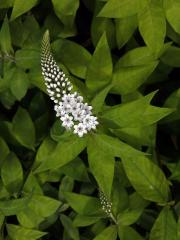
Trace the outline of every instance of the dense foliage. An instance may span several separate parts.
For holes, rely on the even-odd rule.
[[[179,156],[180,136],[180,92],[179,88],[180,46],[180,0],[25,0],[0,0],[0,109],[0,239],[13,240],[57,239],[70,240],[146,240],[180,240],[180,160]],[[78,92],[84,97],[85,101],[93,106],[93,114],[98,117],[99,124],[96,131],[91,131],[82,138],[63,128],[59,119],[55,115],[53,104],[48,95],[41,72],[40,61],[42,36],[48,28],[50,33],[52,51],[57,62]]]

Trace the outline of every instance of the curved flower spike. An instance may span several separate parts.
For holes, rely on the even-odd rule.
[[[73,93],[71,92],[73,87],[72,85],[61,69],[57,65],[51,53],[49,31],[46,31],[43,37],[42,41],[41,64],[42,70],[42,74],[44,77],[46,87],[51,100],[54,102],[54,109],[56,112],[56,116],[59,117],[62,122],[62,126],[69,130],[71,130],[80,137],[87,133],[93,129],[95,129],[98,124],[97,117],[92,115],[92,107],[83,101],[83,97],[76,92]]]

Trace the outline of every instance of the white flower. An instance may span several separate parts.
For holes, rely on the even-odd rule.
[[[67,114],[65,114],[65,115],[61,117],[62,125],[63,126],[67,128],[68,129],[70,129],[74,124],[72,120],[73,120],[73,117],[72,117]]]
[[[83,123],[78,123],[80,124],[74,125],[74,133],[78,135],[79,137],[83,137],[83,135],[87,133],[87,131]]]

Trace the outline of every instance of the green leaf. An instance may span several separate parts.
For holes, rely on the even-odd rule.
[[[152,201],[165,204],[168,200],[169,190],[168,182],[164,174],[158,166],[145,156],[144,157],[137,155],[133,155],[135,156],[131,156],[127,157],[125,155],[122,159],[123,165],[125,169],[127,175],[131,183],[138,193],[144,197],[142,198]]]
[[[11,20],[15,20],[14,19],[28,11],[32,8],[37,4],[38,0],[32,0],[24,1],[22,5],[22,1],[20,0],[14,0],[13,8],[11,16]]]
[[[105,32],[106,32],[108,44],[109,44],[110,48],[114,48],[116,43],[115,40],[115,26],[113,20],[108,18],[99,18],[95,15],[92,21],[91,28],[91,35],[92,41],[94,46],[96,46],[99,40],[103,34]]]
[[[137,17],[136,15],[132,15],[132,16],[125,17],[121,19],[115,19],[116,35],[117,44],[119,49],[123,47],[129,40],[132,36],[137,27]]]
[[[164,207],[160,213],[153,226],[150,233],[150,240],[177,240],[177,224],[172,212],[172,210],[168,207]]]
[[[22,227],[23,226],[20,226],[12,224],[7,224],[6,227],[7,227],[7,231],[12,240],[34,240],[38,239],[47,234],[47,233],[36,230],[31,229]]]
[[[87,68],[89,63],[91,59],[91,54],[84,48],[80,45],[74,42],[73,41],[60,39],[52,43],[52,49],[54,49],[55,53],[55,57],[57,54],[57,59],[58,59],[68,68],[71,73],[78,77],[85,79],[86,75]]]
[[[62,0],[61,2],[57,0],[52,0],[53,5],[55,13],[65,26],[71,27],[73,25],[76,13],[79,6],[79,0],[68,0],[70,1]]]
[[[114,106],[103,112],[102,117],[106,119],[108,119],[112,121],[118,126],[122,128],[129,127],[127,128],[134,127],[140,127],[150,125],[158,121],[172,112],[172,110],[173,109],[156,107],[149,104],[151,100],[155,93],[151,93],[146,96],[140,98],[140,99],[130,102],[127,103]],[[136,111],[133,110],[136,109]]]
[[[22,226],[30,228],[30,227],[35,228],[33,227],[38,227],[38,225],[49,217],[56,213],[56,212],[61,204],[61,202],[49,197],[41,195],[36,195],[33,195],[31,200],[26,208],[19,212],[17,215],[18,220]]]
[[[139,26],[139,30],[145,42],[155,55],[158,55],[159,51],[160,51],[163,45],[166,33],[166,24],[163,7],[161,1],[153,0],[151,0],[149,3],[141,13],[140,12],[138,18]]]
[[[31,196],[27,197],[21,198],[20,199],[10,200],[0,200],[0,213],[1,211],[3,215],[4,213],[4,216],[9,216],[18,214],[19,212],[27,208],[27,206],[29,203],[31,199]]]
[[[64,195],[67,201],[72,208],[78,213],[82,215],[95,216],[101,216],[102,214],[101,206],[100,201],[100,200],[94,197],[92,197],[80,194],[72,193],[68,192],[64,192]]]
[[[16,51],[15,55],[15,59],[17,67],[24,69],[24,70],[38,67],[38,71],[39,69],[40,58],[40,54],[39,50],[35,44],[35,46],[31,45],[31,47],[22,48],[22,49]],[[36,69],[36,73],[37,75],[37,71]]]
[[[0,8],[6,8],[14,6],[13,5],[14,0],[1,0],[0,4]]]
[[[11,91],[15,97],[19,100],[21,100],[25,95],[28,89],[29,85],[29,81],[26,73],[23,71],[19,69],[16,69],[14,73],[13,78],[10,84],[10,87]]]
[[[13,119],[12,124],[13,124],[12,129],[14,135],[18,142],[24,146],[31,149],[34,149],[35,141],[35,130],[34,125],[30,116],[28,112],[24,109],[20,107],[19,107]]]
[[[106,150],[108,149],[99,143],[99,141],[96,141],[96,135],[92,135],[88,140],[87,153],[88,151],[88,160],[90,168],[90,169],[94,176],[97,181],[100,188],[107,197],[110,198],[114,174],[114,170],[115,160],[113,154]]]
[[[132,227],[126,226],[120,226],[122,225],[118,226],[118,234],[121,240],[143,240],[143,239]]]
[[[176,0],[164,0],[164,5],[166,17],[169,23],[172,27],[177,33],[180,33],[180,14],[179,16],[180,8],[180,2]]]
[[[147,2],[146,0],[132,0],[134,1],[128,0],[120,0],[122,1],[116,0],[109,0],[102,9],[98,15],[98,17],[118,18],[122,18],[126,17],[131,16],[137,13],[142,9],[143,9]]]
[[[112,85],[108,85],[108,86],[104,88],[96,94],[91,102],[91,104],[93,108],[93,113],[97,114],[98,113],[102,110],[105,99],[108,93],[112,87]]]
[[[110,226],[105,229],[99,234],[94,238],[92,239],[95,240],[107,240],[111,239],[112,240],[116,240],[117,238],[117,227],[114,225],[112,225]]]
[[[118,218],[118,224],[125,226],[134,224],[139,218],[142,214],[144,210],[144,208],[148,205],[148,201],[144,200],[139,194],[135,193],[132,193],[129,199],[129,207],[123,211],[119,213]]]
[[[162,54],[161,61],[167,65],[174,67],[180,67],[180,48],[178,47],[172,46],[171,45],[163,55]]]
[[[112,80],[113,87],[112,89],[113,91],[118,93],[119,94],[127,94],[132,92],[136,90],[145,82],[156,67],[158,63],[158,61],[156,61],[140,66],[122,67],[117,70],[113,73],[113,82]]]
[[[91,61],[88,67],[87,71],[86,84],[89,89],[94,92],[101,89],[102,88],[111,81],[112,73],[112,62],[111,55],[106,36],[106,34],[103,34],[98,43],[95,50]],[[102,60],[103,58],[103,62]]]
[[[74,225],[71,219],[65,215],[61,214],[60,217],[60,219],[67,233],[70,237],[70,238],[74,240],[78,240],[80,239],[78,230]]]
[[[180,87],[179,89],[170,94],[170,95],[166,100],[164,104],[165,107],[172,108],[176,109],[176,111],[169,116],[168,116],[163,120],[166,122],[176,121],[176,120],[180,119]]]
[[[9,153],[3,163],[1,170],[1,176],[3,183],[6,188],[10,193],[17,194],[21,188],[23,181],[23,170],[20,162],[16,155],[12,152],[10,153]]]
[[[0,170],[1,168],[1,167],[5,159],[9,152],[9,148],[7,144],[6,143],[3,138],[0,137],[0,157],[1,155],[0,160]]]
[[[44,161],[42,163],[35,171],[37,174],[37,172],[41,172],[46,170],[55,169],[61,167],[71,161],[78,156],[79,153],[83,151],[83,150],[86,146],[86,138],[79,138],[78,136],[74,135],[70,135],[63,141],[57,144],[57,145],[54,150],[50,156],[46,156]]]
[[[11,53],[13,51],[11,41],[11,36],[10,32],[8,19],[6,15],[6,17],[4,19],[0,32],[0,47],[2,52],[6,54]]]
[[[148,47],[137,47],[139,48],[135,48],[127,52],[116,62],[115,69],[116,70],[118,71],[118,69],[124,67],[139,66],[148,64],[153,63],[156,59],[156,58],[152,53]]]
[[[79,227],[83,227],[91,225],[97,222],[100,218],[98,217],[90,216],[86,216],[78,214],[73,221],[74,226]]]

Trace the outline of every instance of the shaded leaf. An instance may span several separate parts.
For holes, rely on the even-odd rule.
[[[70,237],[71,239],[75,240],[79,240],[80,238],[79,239],[79,234],[78,230],[74,225],[71,219],[65,215],[61,214],[60,217],[60,219],[67,233]]]
[[[15,115],[14,116],[12,123],[13,124],[12,129],[12,131],[15,137],[18,141],[20,143],[24,146],[31,149],[34,149],[35,141],[35,130],[34,125],[31,118],[26,110],[20,107],[19,107]]]
[[[19,191],[22,185],[23,181],[23,170],[20,162],[16,155],[12,152],[10,153],[9,153],[3,163],[1,170],[1,176],[3,183],[7,190],[11,193],[17,194]]]

